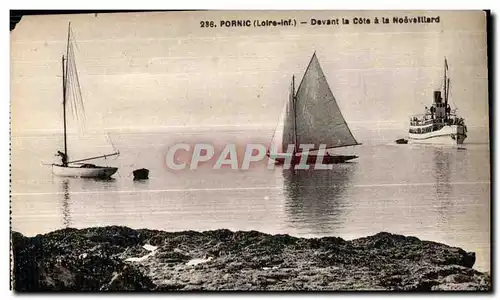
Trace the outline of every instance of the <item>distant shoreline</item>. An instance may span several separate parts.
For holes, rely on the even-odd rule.
[[[204,132],[208,131],[223,132],[259,131],[264,132],[274,132],[278,124],[271,124],[233,126],[227,125],[190,126],[167,126],[136,128],[110,128],[97,130],[93,128],[85,130],[85,134],[92,135],[104,135],[108,134],[112,135],[131,134],[158,134],[173,133]],[[372,129],[381,130],[407,130],[408,122],[397,122],[383,121],[381,122],[349,122],[353,130],[368,130]],[[11,131],[11,138],[36,137],[46,137],[62,135],[62,131],[58,129],[52,130],[37,130],[15,131]],[[468,129],[478,129],[489,130],[490,126],[488,124],[479,126],[468,125]],[[75,131],[68,131],[68,136],[74,136],[78,137],[82,133]],[[396,124],[395,126],[379,127],[383,124]]]
[[[137,290],[148,291],[253,290],[257,291],[270,290],[321,290],[350,291],[369,290],[404,291],[466,290],[471,291],[491,291],[491,276],[474,270],[475,253],[438,243],[420,240],[414,237],[384,233],[348,241],[335,237],[311,238],[300,238],[287,235],[272,235],[254,231],[232,231],[224,229],[201,232],[190,231],[172,232],[145,229],[135,230],[127,227],[112,226],[81,229],[64,229],[28,238],[17,232],[12,232],[14,291],[114,291]]]

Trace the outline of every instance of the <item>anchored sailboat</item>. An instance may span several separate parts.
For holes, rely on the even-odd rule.
[[[92,164],[82,162],[119,155],[119,151],[109,154],[69,161],[67,137],[67,108],[68,100],[72,108],[73,114],[78,118],[83,112],[83,103],[74,54],[74,44],[71,35],[71,26],[69,23],[68,30],[68,36],[67,41],[66,56],[62,55],[62,76],[63,98],[62,107],[63,105],[63,120],[64,126],[63,130],[64,140],[64,152],[58,150],[56,155],[60,156],[62,161],[61,164],[52,164],[52,170],[53,174],[58,176],[73,177],[109,178],[119,169],[115,167],[99,166]]]
[[[310,149],[306,150],[308,155],[307,163],[315,163],[319,155],[323,156],[322,164],[340,163],[357,158],[357,155],[332,155],[326,150],[334,148],[359,145],[350,130],[331,91],[315,53],[314,53],[298,88],[295,93],[295,79],[293,75],[289,99],[285,105],[283,123],[281,133],[281,142],[278,127],[273,135],[271,150],[268,150],[267,155],[279,164],[283,164],[291,155],[291,164],[298,164],[304,152],[299,145],[313,145]],[[325,149],[325,156],[316,151]],[[292,146],[294,151],[289,150]]]

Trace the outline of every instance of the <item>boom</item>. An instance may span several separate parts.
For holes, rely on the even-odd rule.
[[[68,162],[68,164],[70,163],[74,163],[86,161],[102,158],[105,158],[118,155],[121,153],[118,150],[117,152],[110,154],[102,155],[94,157],[87,158],[83,159],[76,160]]]

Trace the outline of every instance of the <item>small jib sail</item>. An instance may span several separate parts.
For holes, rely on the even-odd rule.
[[[75,57],[75,49],[77,45],[72,33],[70,22],[68,28],[66,55],[62,55],[62,76],[63,98],[63,120],[64,126],[63,130],[64,140],[64,152],[58,151],[57,155],[61,156],[62,162],[62,166],[65,167],[70,163],[82,162],[96,159],[119,155],[119,151],[115,151],[114,153],[102,155],[70,161],[69,161],[67,137],[67,106],[69,105],[73,116],[80,127],[80,129],[84,129],[85,117],[84,103],[82,95]]]
[[[300,153],[299,145],[304,144],[311,144],[315,147],[309,151],[319,150],[320,145],[325,145],[327,149],[350,146],[359,145],[348,126],[346,121],[343,116],[322,70],[315,52],[311,59],[296,93],[295,92],[295,78],[292,77],[291,89],[289,98],[285,105],[284,113],[282,124],[281,144],[279,141],[280,136],[278,128],[273,136],[272,144],[276,147],[278,152],[286,152],[290,144],[294,146],[294,153]]]

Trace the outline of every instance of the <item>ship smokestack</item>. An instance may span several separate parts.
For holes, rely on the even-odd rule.
[[[441,91],[434,91],[434,102],[437,103],[441,103],[442,99],[441,95]]]

